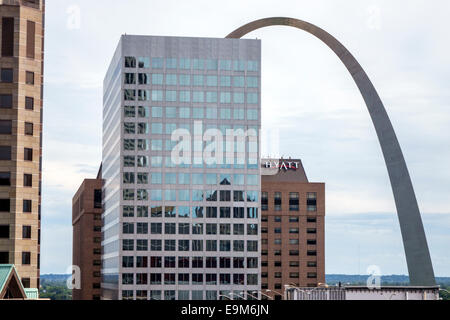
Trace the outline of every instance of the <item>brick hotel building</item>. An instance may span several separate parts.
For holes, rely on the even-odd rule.
[[[72,202],[73,247],[73,255],[72,264],[79,267],[78,281],[80,287],[75,287],[72,291],[72,300],[99,300],[101,296],[101,250],[102,206],[102,189],[101,168],[96,179],[85,179],[74,196]],[[77,281],[74,281],[74,286]]]
[[[37,0],[0,0],[1,39],[0,62],[0,264],[14,265],[25,289],[30,288],[39,289],[41,210],[42,142],[43,73],[44,53],[44,13],[45,2]]]
[[[316,287],[321,283],[325,283],[324,225],[325,221],[325,183],[313,183],[309,182],[302,164],[301,160],[287,159],[265,159],[260,162],[262,167],[261,178],[261,237],[262,241],[261,256],[261,290],[265,293],[261,298],[281,299],[286,285],[298,287]]]

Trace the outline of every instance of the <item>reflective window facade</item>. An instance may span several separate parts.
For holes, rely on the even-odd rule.
[[[261,190],[259,174],[260,84],[260,41],[256,40],[123,36],[105,79],[103,141],[104,213],[102,275],[104,298],[117,299],[185,299],[189,300],[222,299],[221,292],[260,291],[259,263],[260,251],[260,208],[258,196]],[[223,155],[210,157],[207,151],[211,141],[207,137],[223,133]],[[149,269],[143,269],[129,262],[122,264],[123,257],[142,257],[148,259]],[[188,137],[189,152],[184,153],[181,159],[174,157],[174,149],[186,142],[178,134]]]

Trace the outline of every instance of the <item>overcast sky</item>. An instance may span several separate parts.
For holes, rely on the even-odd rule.
[[[328,31],[344,44],[360,62],[380,94],[399,138],[412,178],[424,222],[436,275],[450,277],[450,172],[447,167],[450,162],[450,44],[448,40],[450,2],[446,0],[422,1],[375,1],[347,0],[341,1],[265,0],[191,1],[159,0],[47,0],[45,54],[45,68],[42,233],[41,273],[64,273],[71,264],[72,248],[71,199],[84,178],[95,178],[101,159],[102,81],[121,34],[214,37],[224,37],[239,26],[256,19],[273,16],[288,16],[308,21]],[[262,125],[265,130],[279,133],[279,148],[264,148],[263,155],[278,151],[286,157],[301,158],[310,181],[326,183],[326,273],[365,274],[369,265],[378,265],[382,274],[408,274],[391,188],[380,148],[364,102],[346,69],[330,49],[307,33],[287,27],[270,27],[253,32],[245,37],[262,39]]]

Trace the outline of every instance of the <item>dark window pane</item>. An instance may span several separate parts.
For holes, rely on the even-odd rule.
[[[34,72],[32,72],[26,71],[26,84],[34,85]]]
[[[0,186],[10,186],[11,184],[11,180],[10,178],[11,176],[10,172],[0,172]]]
[[[30,265],[31,263],[31,253],[29,252],[22,252],[22,265]]]
[[[12,69],[4,68],[6,69],[1,69],[1,82],[8,83],[12,83],[13,81],[13,69]]]
[[[0,146],[0,160],[11,160],[11,147],[9,146]]]
[[[23,212],[26,213],[31,213],[32,211],[32,201],[30,200],[23,200]]]
[[[102,208],[102,190],[100,189],[95,189],[94,192],[94,208]]]
[[[136,68],[136,58],[134,57],[125,57],[125,67],[128,68]]]
[[[33,149],[29,148],[24,148],[24,160],[27,161],[33,161]]]
[[[30,97],[25,97],[25,109],[30,110],[34,110],[34,98]]]
[[[0,225],[0,239],[9,239],[10,235],[10,229],[9,225]]]
[[[35,57],[35,38],[36,38],[35,34],[36,26],[35,22],[31,21],[27,21],[27,35],[26,50],[27,58],[31,58],[34,59]]]
[[[23,278],[21,279],[23,287],[26,288],[30,288],[30,278]]]
[[[24,187],[32,187],[32,175],[30,174],[24,174]]]
[[[22,229],[23,233],[23,239],[31,239],[31,226],[23,226],[23,231]]]
[[[12,134],[12,121],[10,120],[0,120],[0,134]]]
[[[0,252],[0,264],[8,264],[9,262],[9,252]]]
[[[8,109],[12,108],[12,95],[10,94],[1,94],[0,97],[0,108],[8,108]]]
[[[10,199],[0,199],[0,212],[10,212]]]
[[[26,122],[25,125],[25,134],[28,135],[33,135],[33,123],[30,123]]]

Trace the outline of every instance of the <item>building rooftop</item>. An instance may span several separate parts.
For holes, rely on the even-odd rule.
[[[13,298],[30,299],[39,299],[39,290],[34,288],[24,288],[21,282],[14,265],[10,264],[4,264],[0,266],[0,297],[3,296],[3,292],[5,291],[5,288],[11,285],[13,280],[15,283],[12,284],[19,290],[14,290],[16,296]]]

